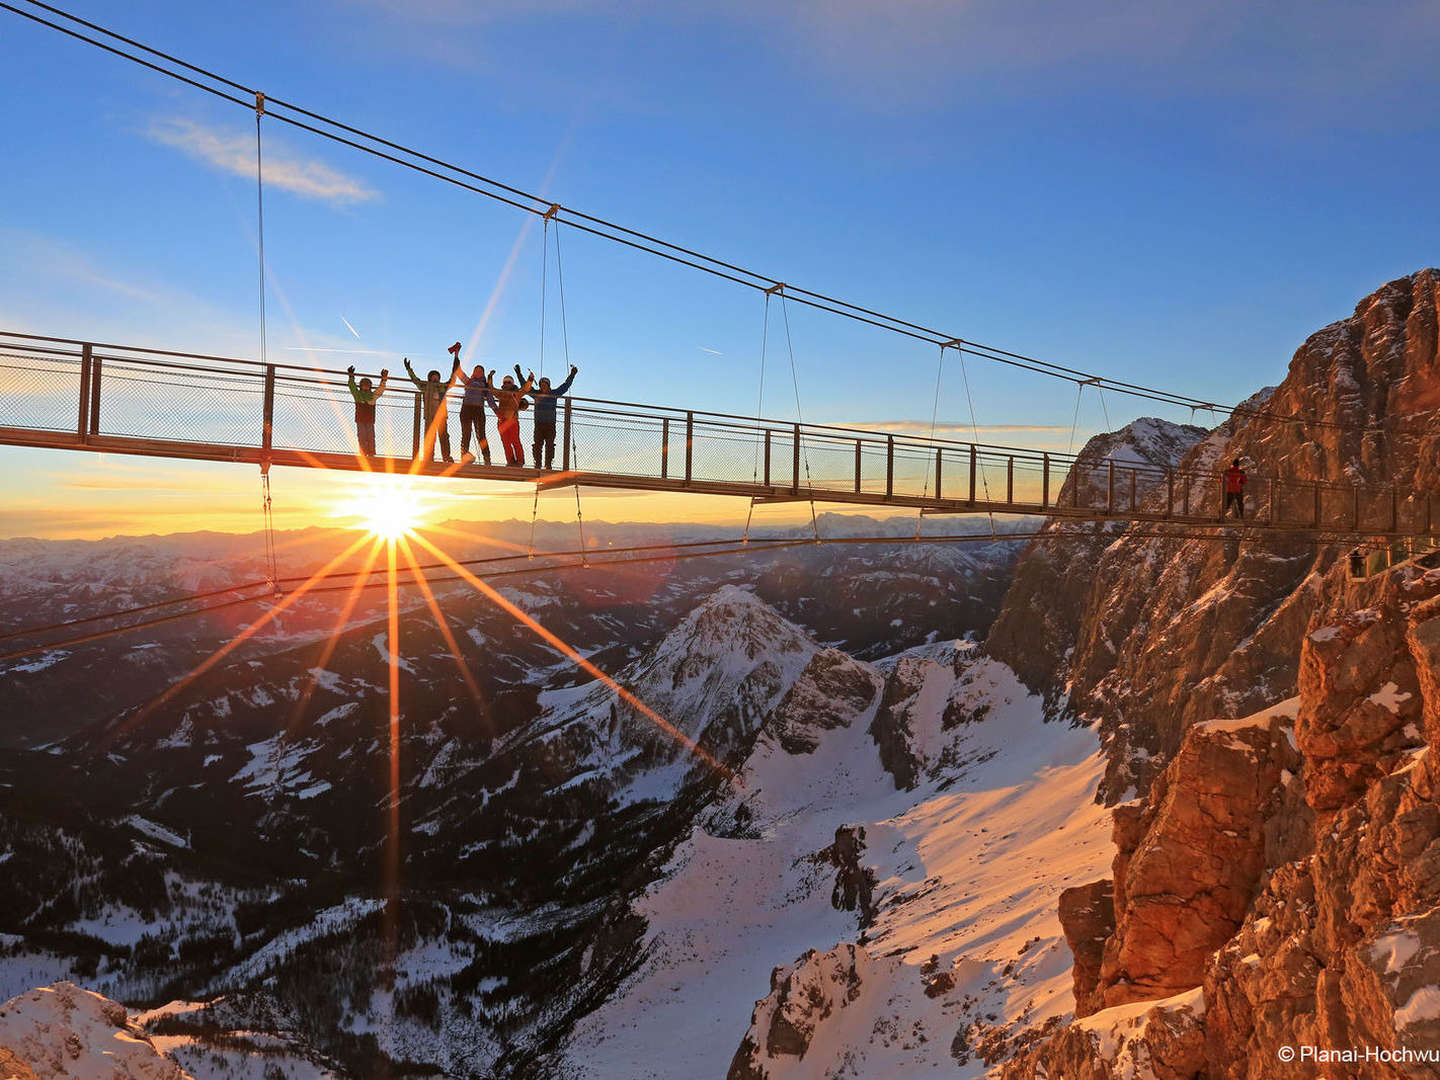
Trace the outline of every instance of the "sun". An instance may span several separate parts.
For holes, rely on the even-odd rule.
[[[369,490],[356,494],[348,512],[357,520],[357,527],[365,529],[374,536],[393,541],[412,534],[422,521],[423,511],[417,493],[402,481],[394,480],[387,483],[373,485]]]

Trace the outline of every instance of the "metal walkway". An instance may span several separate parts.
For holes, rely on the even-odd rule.
[[[1221,525],[1222,481],[1218,475],[1019,448],[594,399],[563,398],[555,450],[559,470],[414,461],[423,438],[420,397],[402,371],[377,403],[377,459],[359,457],[344,371],[0,332],[0,444],[171,458],[361,471],[375,470],[485,480],[707,494],[774,502],[802,501],[914,509],[927,513],[1003,513],[1117,522],[1146,521],[1215,527]],[[1435,536],[1431,493],[1250,475],[1245,530],[1374,537]],[[449,421],[452,452],[459,457],[459,387],[452,394]],[[503,457],[492,416],[486,417],[493,457]],[[529,451],[532,420],[522,412],[522,442]]]

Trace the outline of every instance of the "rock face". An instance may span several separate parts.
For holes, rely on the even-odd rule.
[[[861,996],[863,985],[873,970],[874,962],[862,945],[844,944],[822,953],[810,949],[794,965],[775,969],[771,977],[771,993],[756,1004],[750,1027],[729,1067],[726,1080],[768,1080],[777,1061],[781,1068],[791,1063],[785,1059],[803,1060],[822,1022],[853,1005]]]
[[[1070,679],[1069,708],[1102,719],[1111,758],[1105,793],[1114,804],[1113,926],[1097,974],[1086,932],[1101,904],[1095,895],[1066,894],[1079,1018],[1006,1066],[1005,1077],[1183,1076],[1219,1080],[1260,1080],[1274,1075],[1281,1047],[1314,1047],[1332,1060],[1297,1060],[1294,1076],[1392,1079],[1440,1076],[1440,571],[1433,555],[1362,580],[1349,580],[1331,548],[1308,551],[1273,540],[1234,547],[1136,537],[1131,529],[1103,552],[1059,680]],[[1322,422],[1280,424],[1258,417],[1224,425],[1187,454],[1187,469],[1242,455],[1262,471],[1344,485],[1433,489],[1436,481],[1440,368],[1436,314],[1440,273],[1425,271],[1388,284],[1303,345],[1265,408]],[[1178,1039],[1148,1020],[1140,1032],[1125,1030],[1148,1008],[1182,999],[1192,1002]],[[1401,523],[1419,527],[1429,512],[1423,501],[1397,507]],[[1374,1048],[1370,1060],[1349,1063],[1340,1057],[1358,1046]]]
[[[1036,544],[1023,556],[986,648],[1059,705],[1068,686],[1068,709],[1103,721],[1112,761],[1103,794],[1113,803],[1145,790],[1179,748],[1186,729],[1200,720],[1243,717],[1296,694],[1301,641],[1322,598],[1318,586],[1336,551],[1274,536],[1235,547],[1198,539],[1156,538],[1151,525],[1085,544]],[[1297,351],[1281,386],[1246,403],[1264,413],[1305,417],[1309,422],[1277,422],[1264,415],[1233,418],[1190,447],[1179,464],[1185,471],[1217,471],[1220,463],[1242,456],[1255,473],[1362,488],[1364,513],[1390,488],[1433,490],[1440,475],[1440,427],[1430,422],[1440,402],[1440,367],[1436,316],[1440,271],[1426,270],[1391,282],[1361,302],[1351,317],[1316,332]],[[1195,483],[1187,494],[1192,510],[1219,513],[1217,485]],[[1401,522],[1418,527],[1425,515],[1423,501],[1399,506]],[[1329,495],[1326,520],[1343,515],[1350,491]],[[1251,498],[1252,510],[1273,494],[1262,488]]]
[[[76,1080],[190,1080],[190,1075],[157,1051],[146,1035],[129,1021],[124,1005],[66,982],[20,994],[0,1007],[0,1075],[16,1080],[70,1076]]]
[[[1440,672],[1433,646],[1440,638],[1440,571],[1409,563],[1362,583],[1347,583],[1338,567],[1317,586],[1315,623],[1302,641],[1297,698],[1242,720],[1220,720],[1193,726],[1145,801],[1115,808],[1115,923],[1092,991],[1088,949],[1076,948],[1077,1001],[1107,1006],[1028,1051],[1028,1066],[1067,1076],[1123,1076],[1114,1039],[1095,1050],[1095,1020],[1127,1016],[1147,1002],[1197,993],[1204,1006],[1194,1010],[1204,1059],[1189,1075],[1215,1080],[1260,1080],[1273,1075],[1280,1047],[1313,1046],[1332,1053],[1367,1046],[1386,1053],[1433,1054],[1429,1061],[1373,1059],[1354,1072],[1328,1072],[1314,1062],[1296,1064],[1296,1076],[1371,1076],[1383,1080],[1440,1075],[1440,763],[1431,720],[1440,710]]]
[[[1067,943],[1074,957],[1073,972],[1076,1016],[1087,1016],[1103,1007],[1103,996],[1098,991],[1105,944],[1115,928],[1114,882],[1109,878],[1064,890],[1059,896],[1059,917]]]
[[[1033,691],[1044,694],[1048,703],[1058,708],[1063,697],[1068,660],[1091,608],[1092,568],[1123,530],[1119,524],[1086,524],[1051,518],[1044,527],[1046,531],[1066,534],[1067,540],[1032,542],[1022,554],[1002,609],[986,638],[988,652],[1007,663]],[[1207,433],[1205,429],[1144,417],[1118,431],[1099,434],[1087,441],[1079,456],[1086,461],[1165,466],[1176,466]],[[1104,502],[1108,478],[1104,471],[1092,469],[1065,479],[1057,498],[1061,505],[1072,500],[1078,483],[1082,500],[1093,506]],[[1142,502],[1153,493],[1154,480],[1142,479],[1138,488]]]
[[[1209,955],[1231,938],[1244,920],[1266,864],[1265,824],[1276,808],[1282,771],[1299,767],[1288,739],[1291,712],[1279,708],[1237,721],[1216,721],[1191,727],[1179,753],[1153,786],[1138,825],[1144,836],[1133,852],[1117,858],[1116,880],[1123,883],[1115,907],[1115,931],[1105,944],[1097,994],[1106,1006],[1166,997],[1199,985]]]
[[[1034,1080],[1047,1077],[1068,1080],[1193,1080],[1206,1075],[1204,1009],[1198,989],[1163,1000],[1107,1009],[1070,1024],[1052,1039],[1019,1053],[1000,1070],[1000,1080]]]

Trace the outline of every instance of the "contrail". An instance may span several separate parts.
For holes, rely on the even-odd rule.
[[[343,315],[340,315],[341,320],[347,328],[358,341],[360,336],[353,326]]]

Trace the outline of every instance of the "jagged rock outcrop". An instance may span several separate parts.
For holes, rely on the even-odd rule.
[[[785,751],[792,754],[811,753],[818,747],[822,731],[848,726],[853,719],[867,710],[881,691],[881,684],[872,669],[837,649],[824,649],[816,654],[782,700],[767,725]]]
[[[190,1075],[156,1049],[144,1032],[130,1021],[123,1005],[65,981],[24,993],[0,1005],[0,1074],[11,1080],[68,1077],[77,1080],[190,1080]]]
[[[990,659],[969,643],[954,642],[904,655],[891,667],[878,708],[869,729],[882,765],[893,777],[897,789],[913,789],[923,776],[932,777],[964,765],[963,728],[1028,695],[1009,668]]]
[[[1073,975],[1076,1016],[1086,1016],[1104,1007],[1104,1000],[1098,989],[1106,941],[1115,930],[1114,882],[1108,878],[1064,890],[1059,896],[1059,917],[1065,938],[1073,957]]]
[[[1113,803],[1145,790],[1180,746],[1185,730],[1200,720],[1245,716],[1296,693],[1300,642],[1324,598],[1318,587],[1335,556],[1334,550],[1276,536],[1234,546],[1196,539],[1155,538],[1147,525],[1091,545],[1033,545],[1023,558],[986,648],[1016,669],[1030,686],[1054,695],[1068,685],[1070,709],[1103,720],[1112,762],[1102,794]],[[1180,469],[1211,472],[1233,457],[1245,458],[1256,474],[1363,487],[1362,502],[1389,499],[1388,489],[1432,490],[1440,476],[1440,425],[1430,423],[1440,403],[1440,367],[1436,316],[1440,271],[1426,270],[1389,283],[1361,301],[1352,316],[1315,333],[1297,350],[1280,387],[1247,403],[1264,414],[1306,417],[1300,424],[1244,415],[1227,421],[1185,453]],[[1219,513],[1217,485],[1195,483],[1188,494],[1191,509]],[[1401,521],[1417,527],[1425,518],[1423,499],[1399,506]],[[1351,492],[1331,494],[1326,518],[1345,515]],[[1025,658],[1037,645],[1046,660],[1037,665]],[[1252,503],[1273,494],[1260,489]]]
[[[1065,542],[1045,541],[1030,544],[1020,558],[1002,608],[986,639],[987,651],[1009,665],[1029,688],[1044,696],[1049,706],[1057,708],[1063,696],[1069,657],[1090,610],[1093,567],[1124,528],[1117,524],[1096,525],[1051,518],[1045,525],[1046,531],[1067,533]],[[1088,440],[1078,456],[1085,461],[1174,467],[1208,432],[1203,428],[1143,417],[1117,431],[1102,433]],[[1087,505],[1103,505],[1109,480],[1104,469],[1091,468],[1065,478],[1056,500],[1062,505],[1074,500],[1076,483],[1080,485],[1080,500]],[[1138,473],[1138,494],[1142,501],[1153,495],[1158,478],[1152,474]]]
[[[1241,925],[1266,868],[1265,824],[1277,807],[1282,773],[1299,767],[1290,740],[1292,711],[1281,708],[1236,721],[1214,721],[1191,728],[1178,755],[1153,786],[1138,825],[1144,837],[1116,868],[1116,880],[1124,883],[1115,911],[1115,930],[1106,943],[1096,992],[1106,1006],[1163,998],[1199,985],[1208,959]]]
[[[1440,570],[1407,563],[1367,582],[1346,582],[1339,566],[1320,584],[1315,623],[1302,641],[1298,699],[1247,719],[1196,724],[1143,803],[1116,807],[1116,930],[1109,940],[1097,989],[1110,1007],[1083,1019],[1029,1051],[1029,1061],[1068,1077],[1125,1075],[1086,1063],[1095,1020],[1174,993],[1181,983],[1198,989],[1204,1058],[1197,1075],[1208,1080],[1258,1080],[1272,1075],[1281,1047],[1314,1047],[1332,1055],[1367,1046],[1380,1056],[1338,1073],[1317,1061],[1295,1063],[1295,1075],[1397,1080],[1440,1075],[1440,761],[1430,719],[1440,711],[1440,672],[1434,646],[1440,639]],[[1430,1060],[1395,1059],[1404,1053],[1434,1055]],[[1114,1071],[1116,1055],[1101,1053]]]
[[[793,964],[772,971],[769,995],[757,1002],[748,1031],[734,1057],[727,1073],[727,1080],[769,1080],[772,1070],[767,1066],[778,1059],[804,1059],[821,1023],[852,1005],[860,998],[864,984],[873,974],[876,963],[863,946],[846,943],[822,953],[810,949]]]
[[[831,903],[839,910],[858,911],[862,930],[872,924],[876,913],[873,893],[877,882],[874,868],[862,864],[861,860],[865,850],[865,830],[863,826],[842,826],[836,829],[834,844],[823,853],[828,855],[837,872]]]
[[[1000,1080],[1036,1080],[1041,1077],[1062,1080],[1192,1080],[1203,1077],[1206,1064],[1203,1003],[1197,990],[1159,1001],[1110,1008],[1070,1024],[1052,1039],[1021,1052],[1002,1067]]]

